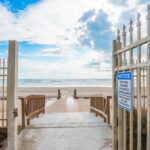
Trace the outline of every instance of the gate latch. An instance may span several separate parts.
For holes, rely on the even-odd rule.
[[[13,112],[14,116],[15,119],[18,115],[18,108],[15,108]]]

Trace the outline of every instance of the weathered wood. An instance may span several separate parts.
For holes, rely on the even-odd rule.
[[[147,72],[147,150],[150,150],[150,67],[148,67]]]
[[[127,144],[126,140],[127,140],[126,134],[127,126],[126,121],[127,123],[126,116],[126,110],[123,110],[123,150],[126,150],[126,142]],[[123,47],[126,47],[126,27],[127,26],[123,25]],[[123,53],[124,55],[123,65],[126,66],[127,64],[126,56],[126,52]]]
[[[137,84],[138,94],[137,92],[138,96],[137,99],[138,109],[137,107],[138,111],[138,115],[137,113],[138,117],[138,121],[137,128],[138,128],[137,133],[137,144],[138,150],[141,150],[141,145],[142,147],[141,140],[141,134],[142,128],[141,124],[142,124],[141,118],[142,120],[141,112],[142,114],[142,110],[141,95],[141,70],[142,69],[138,68],[137,73]],[[141,26],[140,15],[138,12],[138,15],[137,20],[138,18],[137,25],[137,40],[139,41],[141,38]],[[138,51],[137,55],[139,56],[137,56],[138,60],[137,58],[138,63],[141,63],[141,45],[140,45],[137,47]]]
[[[94,111],[101,114],[102,116],[103,114],[103,117],[107,119],[107,114],[106,114],[101,110],[91,106],[91,110],[95,110]]]
[[[141,150],[141,114],[142,110],[141,105],[142,107],[141,102],[141,71],[142,70],[138,69],[137,73],[138,77],[137,75],[137,81],[138,85],[137,83],[138,87],[137,86],[138,90],[138,95],[137,99],[138,109],[137,107],[138,111],[138,115],[137,113],[138,117],[138,126],[137,124],[138,129],[137,133],[138,137],[137,141],[138,145],[137,143],[138,150]]]
[[[25,106],[25,102],[24,98],[21,98],[21,104],[22,108],[21,106],[22,110],[22,128],[25,128],[26,124],[26,120],[25,109],[26,109]]]
[[[7,127],[7,121],[6,117],[7,118],[5,110],[6,110],[6,98],[7,94],[6,90],[7,76],[7,69],[5,69],[7,65],[7,59],[0,59],[0,78],[2,82],[1,86],[0,95],[0,101],[1,99],[0,104],[1,109],[0,120],[0,128],[2,128],[2,129]]]
[[[146,68],[150,66],[150,62],[148,59],[148,61],[140,63],[130,65],[124,66],[120,66],[119,68],[119,66],[114,68],[114,70],[115,72],[120,71],[133,69],[144,68]]]
[[[8,135],[7,142],[7,149],[10,150],[16,150],[18,149],[17,136],[17,118],[13,116],[15,115],[13,113],[14,111],[17,107],[17,95],[18,77],[18,43],[15,41],[9,41],[9,49],[8,66],[8,76],[7,93],[7,120],[8,118],[7,131]]]
[[[123,150],[123,109],[119,107],[118,108],[118,150]]]
[[[123,109],[119,107],[118,108],[118,148],[119,150],[123,150]],[[124,60],[126,59],[121,60],[123,59],[119,59],[118,63],[118,67],[119,66],[125,65],[124,61],[125,62]],[[117,46],[118,44],[117,48],[120,49],[122,45],[123,44],[119,44],[121,43],[118,39]],[[116,81],[116,77],[115,75],[115,80],[116,82],[114,83],[116,84],[117,81]],[[121,57],[121,54],[119,54],[118,57]],[[116,103],[117,105],[117,100]]]
[[[27,124],[29,124],[31,119],[39,116],[40,113],[44,113],[45,111],[45,96],[43,95],[30,95],[30,96],[19,98],[21,99],[22,107],[22,128],[26,127]]]
[[[131,110],[130,114],[129,118],[130,116],[129,127],[130,129],[129,132],[130,130],[129,135],[129,150],[133,150],[133,110],[132,112]],[[130,44],[134,43],[133,42],[133,21],[131,18],[130,22],[130,26],[129,30],[130,34]],[[132,72],[132,90],[133,88],[132,93],[132,104],[134,100],[134,70],[131,69],[130,71]],[[134,63],[133,58],[133,48],[132,50],[131,48],[130,52],[129,56],[130,54],[130,59],[129,64],[132,65]]]
[[[118,133],[117,129],[118,130],[117,128],[118,124],[117,125],[118,120],[117,109],[118,109],[116,105],[117,101],[116,103],[116,73],[114,71],[114,66],[115,68],[117,63],[116,60],[116,56],[115,58],[114,54],[117,49],[117,43],[115,39],[113,42],[112,57],[113,55],[112,70],[112,78],[113,94],[113,126],[112,124],[113,131],[112,135],[113,145],[113,150],[118,150]]]
[[[107,123],[110,124],[110,114],[111,116],[110,111],[110,97],[108,95],[107,100]]]
[[[110,108],[109,103],[110,105],[110,99],[113,97],[109,96],[106,96],[104,95],[100,97],[91,97],[90,100],[90,111],[95,113],[96,116],[99,116],[104,119],[104,122],[108,122],[106,123],[110,124]]]
[[[115,76],[118,72],[131,71],[133,74],[132,88],[132,92],[133,106],[135,110],[134,114],[133,116],[133,112],[129,112],[129,118],[125,118],[128,117],[126,110],[124,110],[123,116],[123,120],[121,119],[122,115],[122,113],[121,108],[118,107],[118,134],[113,128],[113,145],[115,140],[116,136],[117,137],[116,142],[118,139],[118,147],[116,148],[113,146],[113,150],[122,150],[122,144],[124,150],[128,149],[131,150],[135,149],[137,150],[141,150],[145,149],[145,146],[147,146],[147,150],[150,150],[150,5],[148,5],[147,26],[147,36],[142,38],[141,37],[141,26],[140,15],[138,12],[137,21],[137,37],[136,42],[133,42],[133,22],[134,21],[130,20],[129,35],[129,45],[126,46],[126,35],[125,26],[123,26],[123,34],[122,32],[123,37],[122,40],[123,44],[123,48],[119,46],[122,45],[120,39],[121,39],[119,34],[120,32],[118,29],[117,38],[117,46],[113,45],[113,69],[113,83],[114,106],[116,103],[117,98],[115,97],[116,81]],[[143,44],[147,44],[147,60],[146,60],[142,62],[141,58],[146,54],[142,52],[141,48]],[[144,142],[145,137],[144,132],[146,128],[142,127],[145,125],[142,123],[147,123],[147,138]],[[137,55],[135,59],[133,56],[133,49],[137,47]],[[129,63],[126,62],[126,53],[129,53],[130,58],[129,59]],[[145,112],[145,109],[147,109],[147,120],[145,120],[145,116],[143,116]],[[114,114],[114,119],[116,119],[117,118]],[[142,107],[144,111],[142,115]],[[127,142],[129,142],[129,145],[127,145]],[[123,59],[120,57],[123,56]],[[123,130],[123,135],[122,132],[122,128]],[[125,124],[128,123],[129,121],[129,124]],[[144,119],[144,121],[141,120]],[[115,47],[115,51],[114,48]]]
[[[150,67],[147,67],[147,150],[150,150]],[[150,5],[148,5],[148,9],[147,22],[147,35],[150,36]],[[147,44],[147,60],[150,60],[150,39]]]
[[[142,38],[134,43],[133,43],[129,45],[124,48],[121,49],[114,52],[114,55],[118,55],[119,54],[127,51],[131,49],[133,49],[148,42],[149,40],[150,42],[150,37],[148,36],[143,38]]]

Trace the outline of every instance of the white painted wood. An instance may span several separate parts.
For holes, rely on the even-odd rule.
[[[150,150],[150,67],[147,67],[147,150]],[[147,10],[148,10],[147,19],[147,35],[150,36],[150,5],[148,5]],[[150,39],[147,44],[147,60],[150,60]]]
[[[13,112],[15,108],[17,108],[17,96],[18,72],[18,43],[15,41],[9,41],[9,49],[8,66],[8,75],[7,92],[7,113],[8,125],[7,132],[8,130],[7,146],[7,150],[16,150],[18,149],[17,138],[17,118],[14,118],[14,116]]]
[[[130,120],[129,125],[130,129],[129,138],[129,149],[132,150],[133,150],[133,111],[131,111],[130,114]],[[133,22],[131,18],[130,22],[130,26],[129,30],[130,34],[130,44],[134,43],[133,42]],[[132,69],[130,70],[132,73],[132,90],[133,88],[132,95],[132,101],[134,101],[134,74],[133,76],[134,71]],[[133,63],[133,49],[131,49],[130,52],[130,60],[129,64],[132,65]]]
[[[134,79],[133,83],[133,93],[132,93],[134,100],[135,98],[134,105],[137,110],[137,140],[137,150],[142,150],[142,142],[141,138],[142,132],[141,134],[142,128],[142,104],[143,104],[142,100],[147,100],[147,102],[145,102],[147,110],[147,150],[150,150],[150,5],[148,5],[147,26],[147,36],[143,38],[141,38],[141,27],[140,14],[138,14],[137,19],[137,41],[133,43],[133,29],[132,24],[133,26],[133,22],[131,19],[130,22],[129,35],[130,43],[127,47],[126,44],[126,37],[125,28],[123,28],[123,36],[122,40],[123,44],[123,48],[119,45],[121,45],[120,36],[120,32],[118,29],[117,40],[117,48],[113,53],[113,60],[116,61],[116,65],[113,65],[113,76],[114,78],[117,72],[127,71],[131,71],[137,74],[133,75]],[[127,149],[126,144],[126,139],[125,134],[126,136],[126,114],[124,110],[123,117],[122,114],[121,108],[118,107],[118,133],[114,134],[118,136],[118,149],[116,150],[122,150],[122,146],[123,144],[123,149],[126,150]],[[130,130],[129,128],[130,133],[129,135],[130,141],[129,150],[133,150],[133,112],[130,112],[130,125],[129,123]],[[141,47],[143,44],[147,44],[147,60],[144,62],[141,61],[141,56],[142,54]],[[133,49],[137,47],[137,57],[136,64],[134,64],[133,55]],[[125,59],[126,55],[124,54],[128,51],[129,51],[130,59],[129,64],[126,65]],[[117,79],[113,78],[113,79],[115,84],[116,80]],[[116,88],[114,83],[112,88]],[[134,80],[136,84],[135,88],[134,86]],[[124,60],[120,57],[122,55]],[[122,132],[122,128],[123,130],[123,135]],[[122,136],[124,137],[122,140]],[[121,116],[123,119],[122,121]]]
[[[149,40],[150,42],[150,37],[148,36],[143,38],[142,38],[139,40],[129,45],[124,48],[122,48],[114,52],[114,56],[115,55],[122,53],[131,49],[133,49],[148,42]]]
[[[123,109],[119,107],[118,108],[118,148],[119,150],[123,150]],[[119,62],[118,60],[118,66],[122,66],[124,63],[123,64],[124,58],[123,60],[119,59],[118,58]],[[117,48],[120,49],[122,45],[120,41],[118,40],[117,46],[118,44]],[[121,54],[119,54],[118,57],[121,57]]]
[[[113,127],[112,134],[113,146],[113,150],[118,150],[118,135],[117,124],[118,120],[117,122],[118,117],[117,114],[118,110],[117,112],[118,109],[116,105],[116,75],[114,71],[114,70],[112,70],[112,75],[113,81],[112,79],[113,83],[112,84],[114,88],[113,89],[113,122],[112,129]],[[114,68],[116,65],[116,58],[113,54],[117,49],[117,43],[115,39],[113,42],[113,47],[112,54],[113,58],[112,67],[114,69]]]
[[[147,150],[150,150],[150,67],[148,67],[147,72]]]
[[[145,66],[145,68],[150,66],[150,62],[148,59],[148,61],[141,63],[134,64],[125,66],[120,66],[119,68],[119,66],[114,68],[114,70],[115,72],[120,71],[133,69],[144,68]]]
[[[142,124],[141,119],[142,115],[141,117],[142,109],[142,104],[141,99],[142,101],[141,96],[141,70],[142,69],[138,68],[137,73],[137,81],[138,85],[137,83],[138,87],[136,88],[138,88],[137,99],[138,108],[137,106],[138,111],[137,109],[138,114],[137,112],[138,117],[138,121],[137,128],[138,128],[137,133],[137,146],[138,150],[141,150],[141,133],[142,129],[141,122]],[[141,23],[140,18],[141,16],[138,12],[137,19],[138,19],[137,22],[137,40],[140,40],[141,38]],[[137,58],[138,56],[138,63],[141,63],[141,45],[140,45],[137,47],[138,51],[137,56],[138,54]]]
[[[138,90],[137,97],[138,95],[137,99],[138,109],[137,107],[138,111],[138,122],[137,129],[138,127],[137,134],[138,135],[137,144],[138,150],[141,150],[141,110],[142,112],[141,107],[141,71],[139,68],[137,71],[137,78],[138,88],[137,86]]]
[[[127,124],[126,115],[126,111],[127,110],[123,109],[123,126],[122,124],[123,128],[122,126],[123,130],[123,150],[126,150],[126,142],[127,139],[126,134],[127,126],[126,122]],[[123,40],[123,47],[126,47],[126,27],[127,26],[123,25],[123,34],[122,32]],[[125,67],[127,63],[126,56],[126,52],[124,52],[123,55],[124,59],[122,64],[123,64]]]

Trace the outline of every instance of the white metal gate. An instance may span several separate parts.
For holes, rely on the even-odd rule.
[[[137,17],[136,28],[134,28],[134,24],[132,20],[130,20],[129,27],[129,31],[128,33],[125,26],[123,26],[122,33],[122,39],[120,35],[120,30],[118,30],[117,36],[117,40],[113,40],[113,84],[114,92],[113,90],[114,110],[113,135],[113,150],[150,150],[150,6],[148,5],[148,11],[146,19],[146,28],[142,29],[142,23],[140,19],[140,14],[138,13]],[[133,111],[130,112],[122,108],[117,106],[116,75],[119,72],[124,72],[126,71],[131,71],[133,75],[132,86],[133,91],[132,92],[133,98],[132,96],[133,102]],[[145,29],[146,31],[146,35],[142,37]]]
[[[7,121],[7,59],[0,59],[0,132],[6,133]]]

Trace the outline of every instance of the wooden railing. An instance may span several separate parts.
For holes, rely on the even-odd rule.
[[[45,112],[45,96],[43,95],[33,95],[23,98],[19,98],[21,99],[22,111],[22,127],[24,127],[29,124],[31,119],[40,116],[38,115]]]
[[[93,113],[97,116],[99,116],[104,119],[104,122],[107,122],[111,127],[110,119],[111,115],[110,117],[110,101],[112,98],[113,97],[109,96],[102,95],[100,96],[91,97],[90,104],[90,109],[91,113]]]

